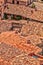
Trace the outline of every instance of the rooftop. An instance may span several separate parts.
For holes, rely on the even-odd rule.
[[[35,9],[30,8],[29,6],[26,7],[26,6],[23,5],[9,4],[8,3],[6,4],[8,6],[4,9],[4,13],[7,13],[8,14],[20,15],[20,16],[23,16],[23,17],[30,18],[30,19],[38,20],[38,21],[42,21],[43,22],[43,11],[39,10],[35,11]],[[7,8],[8,7],[8,9]],[[33,11],[31,12],[31,11]],[[32,13],[33,12],[33,13]]]
[[[4,34],[4,32],[0,34],[0,42],[2,42],[10,44],[15,46],[29,53],[37,53],[41,51],[41,49],[40,48],[35,46],[35,45],[29,43],[27,46],[27,40],[23,37],[19,36],[21,35],[15,34],[15,32],[5,32]],[[11,41],[10,42],[10,40],[11,40]],[[28,50],[28,48],[29,48],[29,49]],[[37,51],[36,52],[36,50],[37,50]]]

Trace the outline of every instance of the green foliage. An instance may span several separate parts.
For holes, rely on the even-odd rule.
[[[20,16],[16,16],[16,20],[21,20],[23,18]]]
[[[15,17],[13,16],[15,15],[11,15],[11,19],[13,20],[13,19],[17,20],[21,20],[22,18],[22,17],[18,15]]]
[[[8,19],[7,14],[4,14],[3,19]]]
[[[33,2],[32,4],[32,8],[35,8],[35,4]]]

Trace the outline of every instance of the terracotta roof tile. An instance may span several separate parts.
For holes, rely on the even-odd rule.
[[[15,5],[11,4],[8,4],[7,2],[7,6],[10,8],[8,10],[7,7],[4,9],[4,13],[12,14],[24,16],[24,17],[33,19],[41,21],[43,21],[43,11],[39,10],[35,11],[35,9],[33,9],[28,6],[27,7],[22,5],[18,5],[14,4]],[[30,12],[33,11],[33,13]]]
[[[0,36],[0,42],[2,42],[6,43],[7,41],[7,43],[15,46],[25,51],[25,52],[32,53],[37,53],[41,51],[41,49],[40,48],[35,46],[36,45],[30,44],[27,45],[27,40],[19,35],[14,33],[15,32],[4,32],[6,33],[2,33]],[[11,40],[11,41],[10,42],[10,40]],[[28,48],[29,48],[29,49],[28,50]],[[36,50],[37,50],[37,51],[36,52]]]
[[[33,21],[28,21],[28,23],[23,26],[21,30],[21,33],[25,35],[34,35],[35,34],[39,36],[43,37],[43,23],[41,23]]]
[[[33,58],[27,54],[27,53],[22,50],[21,50],[18,48],[14,46],[12,46],[8,44],[4,43],[0,43],[0,65],[4,65],[2,64],[7,65],[11,65],[15,64],[13,65],[17,64],[20,65],[18,64],[23,65],[21,64],[27,65],[25,64],[29,65],[27,64],[33,65],[37,65],[35,64],[40,65],[40,62],[37,58],[37,60],[34,58]]]

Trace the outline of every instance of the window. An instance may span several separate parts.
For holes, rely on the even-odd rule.
[[[19,1],[17,1],[17,4],[19,4]]]

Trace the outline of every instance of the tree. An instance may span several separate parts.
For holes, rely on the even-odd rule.
[[[35,8],[35,4],[33,2],[31,7],[34,8]]]

